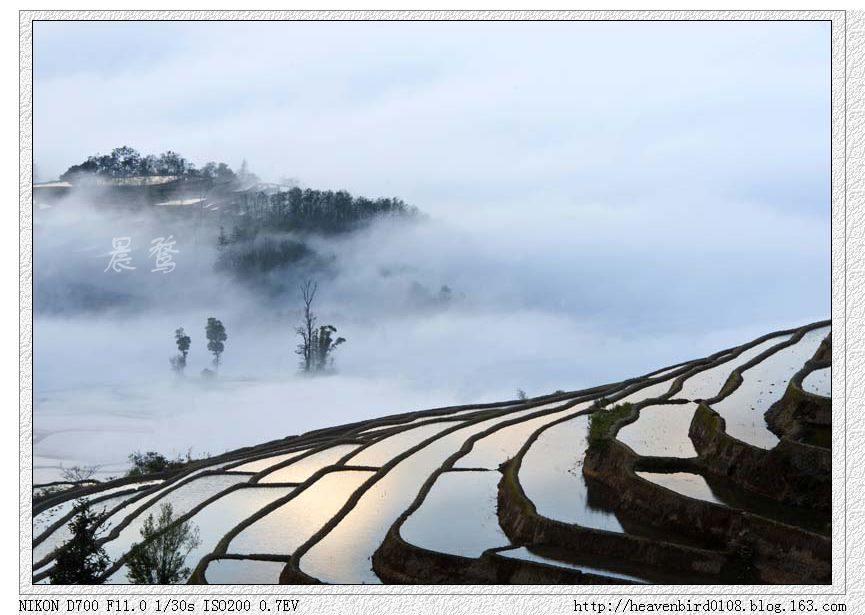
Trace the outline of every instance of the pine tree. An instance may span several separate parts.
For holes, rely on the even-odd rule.
[[[111,561],[97,541],[97,528],[103,516],[92,511],[87,500],[77,500],[75,507],[75,514],[68,526],[73,537],[62,546],[55,559],[56,563],[50,575],[51,584],[103,584],[103,576]]]

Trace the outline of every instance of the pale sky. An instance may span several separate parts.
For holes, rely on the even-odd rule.
[[[275,308],[238,286],[227,293],[213,270],[212,245],[183,243],[176,272],[165,279],[123,278],[135,291],[150,293],[160,308],[129,319],[37,311],[35,380],[38,392],[93,387],[130,377],[160,400],[141,395],[141,407],[189,419],[189,398],[153,383],[170,377],[167,360],[176,326],[186,326],[200,345],[204,318],[216,313],[226,323],[230,337],[221,379],[239,384],[236,392],[219,389],[225,432],[244,434],[235,442],[198,443],[206,451],[253,443],[297,426],[292,412],[320,399],[328,414],[307,413],[323,424],[434,405],[511,398],[518,386],[533,395],[614,381],[742,343],[767,332],[830,317],[830,24],[821,22],[155,22],[37,22],[34,27],[34,149],[40,179],[51,179],[88,156],[127,144],[146,154],[175,150],[200,165],[214,159],[238,167],[243,159],[264,179],[294,178],[308,188],[347,190],[367,197],[397,196],[430,215],[426,223],[396,230],[384,225],[334,241],[322,250],[334,258],[336,273],[324,281],[318,309],[349,341],[338,351],[339,378],[320,380],[314,395],[297,382],[290,297]],[[37,227],[33,265],[37,286],[50,291],[106,283],[103,261],[91,257],[130,229],[93,211],[86,217],[56,209],[61,214]],[[440,313],[407,312],[400,307],[415,282],[434,292],[446,283],[461,300]],[[60,410],[104,408],[86,396],[37,402]],[[283,422],[250,421],[235,409],[257,406],[277,412]],[[125,445],[116,455],[168,446],[154,437]],[[179,451],[186,451],[190,434],[171,427]],[[140,228],[136,241],[145,243],[162,231]],[[214,417],[211,400],[196,406],[203,416]],[[201,350],[191,360],[196,371],[207,364]],[[127,408],[128,394],[104,405]]]
[[[315,188],[345,188],[368,195],[395,194],[432,213],[473,203],[538,200],[560,203],[627,200],[635,196],[669,198],[685,193],[760,202],[777,207],[826,212],[829,186],[830,25],[824,22],[162,22],[36,22],[35,27],[35,158],[40,175],[50,179],[91,154],[127,144],[145,152],[178,151],[199,164],[215,158],[237,166],[244,157],[253,169],[266,178],[292,177]]]

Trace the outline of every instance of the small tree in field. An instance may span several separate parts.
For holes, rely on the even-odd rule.
[[[112,562],[97,541],[97,528],[102,519],[101,515],[92,511],[87,500],[78,500],[75,505],[75,514],[68,526],[72,535],[71,539],[62,546],[55,560],[55,567],[49,576],[51,584],[101,584],[103,575]]]
[[[321,371],[327,368],[332,361],[331,355],[335,348],[346,341],[343,337],[332,338],[337,329],[330,325],[325,325],[320,327],[314,340],[314,346],[316,362],[315,367],[316,371]]]
[[[317,318],[311,310],[311,306],[318,288],[317,282],[306,280],[300,287],[302,298],[304,303],[303,324],[295,328],[297,335],[301,336],[302,340],[297,348],[296,353],[302,357],[301,366],[304,372],[310,372],[314,364],[314,353],[313,342],[315,331]]]
[[[133,545],[128,554],[126,564],[128,569],[127,576],[132,584],[175,584],[185,581],[191,570],[184,564],[190,552],[201,544],[197,528],[189,521],[177,523],[171,503],[163,503],[160,507],[159,515],[155,520],[152,513],[145,519],[141,531],[142,541]]]
[[[97,470],[99,466],[72,465],[71,467],[62,469],[62,475],[64,480],[77,483],[84,482],[90,482]]]
[[[333,325],[326,325],[316,327],[317,319],[311,308],[314,299],[318,288],[317,282],[307,280],[300,287],[304,307],[302,324],[295,328],[296,334],[300,336],[301,340],[295,352],[301,356],[301,369],[306,373],[325,370],[332,362],[332,354],[336,347],[345,342],[345,338],[341,337],[334,339],[333,335],[337,330]]]
[[[171,358],[171,363],[174,370],[180,372],[186,367],[187,357],[191,343],[191,339],[185,332],[182,327],[175,330],[175,342],[180,354]]]
[[[220,357],[225,348],[224,343],[227,339],[225,328],[220,320],[212,317],[208,317],[206,328],[206,336],[208,340],[207,349],[214,354],[214,366],[218,367],[220,363]]]

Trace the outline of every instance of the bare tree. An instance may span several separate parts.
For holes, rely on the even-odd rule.
[[[310,280],[306,280],[300,285],[300,289],[304,305],[303,324],[295,328],[297,334],[302,337],[302,342],[298,346],[296,353],[302,357],[302,366],[304,371],[308,372],[312,370],[315,351],[314,347],[315,327],[317,319],[311,310],[311,306],[316,294],[318,286],[317,282]]]
[[[74,465],[68,468],[62,468],[61,464],[63,478],[67,481],[78,483],[91,481],[99,466]]]
[[[326,325],[316,327],[317,319],[311,308],[318,288],[317,282],[306,280],[300,285],[300,289],[304,305],[302,325],[295,328],[296,333],[302,338],[295,352],[302,357],[301,366],[304,372],[323,371],[333,362],[331,356],[336,347],[345,342],[345,338],[341,337],[334,339],[333,335],[337,330],[333,325]]]

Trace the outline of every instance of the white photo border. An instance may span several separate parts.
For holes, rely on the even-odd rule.
[[[19,12],[19,122],[20,136],[19,237],[20,241],[19,386],[19,503],[20,521],[19,590],[22,596],[243,596],[317,596],[316,608],[346,604],[332,601],[344,596],[382,596],[384,612],[402,612],[404,608],[488,613],[530,608],[524,601],[512,602],[518,597],[532,596],[532,607],[559,605],[576,594],[685,597],[692,598],[733,594],[744,596],[846,596],[849,603],[865,603],[865,578],[848,578],[848,574],[865,569],[865,507],[860,496],[847,501],[847,485],[853,494],[865,487],[865,465],[856,462],[864,457],[863,430],[855,413],[865,405],[865,276],[865,208],[861,207],[865,186],[865,12],[831,11],[194,11],[84,11],[56,10]],[[738,586],[650,585],[624,592],[615,586],[459,585],[362,586],[358,585],[292,586],[233,585],[161,586],[143,593],[140,586],[49,586],[32,584],[32,341],[32,216],[33,92],[32,88],[33,22],[41,20],[318,20],[511,20],[605,21],[610,20],[674,20],[693,21],[788,20],[831,21],[831,195],[833,371],[833,430],[832,585]],[[852,409],[853,427],[848,431],[846,421],[848,403]],[[848,381],[846,360],[849,356],[851,369]],[[851,201],[851,216],[847,216],[847,198]],[[424,597],[421,605],[413,597]]]

